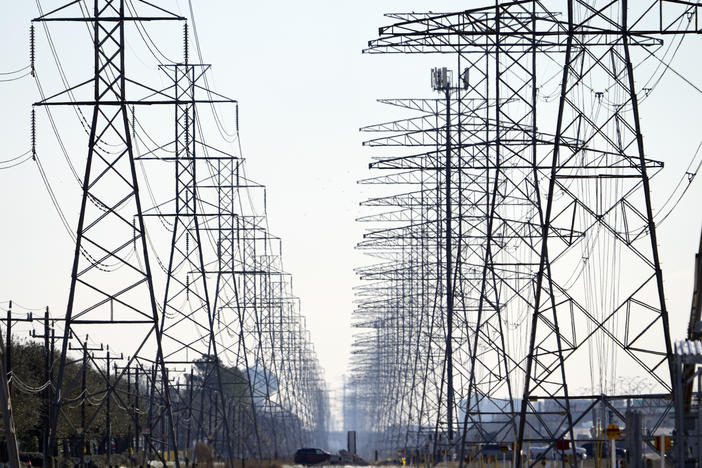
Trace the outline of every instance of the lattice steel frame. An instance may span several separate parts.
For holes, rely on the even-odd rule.
[[[649,179],[662,165],[645,157],[633,71],[632,47],[645,50],[659,46],[663,35],[698,34],[699,3],[680,3],[660,0],[631,4],[625,0],[613,1],[597,9],[582,1],[567,0],[563,2],[529,1],[498,2],[493,6],[446,14],[392,14],[397,23],[380,29],[380,38],[369,43],[369,53],[456,53],[460,72],[468,63],[470,92],[484,80],[494,83],[484,97],[496,110],[484,122],[490,127],[481,143],[486,150],[484,181],[492,180],[485,197],[487,221],[479,264],[483,274],[479,286],[477,318],[472,333],[469,395],[487,395],[486,389],[522,379],[524,388],[519,412],[505,408],[504,413],[520,446],[527,441],[547,442],[553,448],[558,440],[574,440],[566,366],[597,334],[622,351],[635,367],[659,383],[662,389],[670,392],[670,338],[650,198]],[[586,284],[566,285],[564,270],[582,251],[577,251],[596,234],[606,236],[637,273],[633,275],[609,274],[621,288],[601,311],[591,304]],[[499,323],[515,297],[531,312],[529,352],[524,356],[511,356],[499,344],[490,347],[497,367],[484,365],[478,355],[478,341],[490,336],[481,332]],[[561,91],[553,135],[540,135],[536,129],[537,61],[563,55]],[[610,98],[613,107],[602,115],[592,115],[592,106],[577,99],[578,88],[590,80],[605,77],[611,85],[599,97]],[[500,178],[512,186],[505,193],[527,202],[528,209],[515,218],[499,214],[508,204],[501,198]],[[496,258],[505,258],[505,247],[516,242],[528,248],[527,261],[496,262]],[[479,368],[502,370],[498,382],[479,389]],[[410,145],[424,129],[388,128],[384,131],[404,131],[405,143]],[[466,412],[462,436],[466,437],[468,420],[479,416],[482,409],[467,396],[476,413]],[[618,183],[618,192],[601,196],[602,185]],[[533,403],[538,400],[552,402],[549,412]],[[377,164],[391,164],[404,158],[384,158]],[[562,21],[554,9],[561,5],[567,17]],[[401,234],[388,233],[389,244]],[[452,355],[449,341],[443,353]],[[612,332],[614,321],[623,325]],[[486,63],[476,66],[483,55]],[[521,80],[509,74],[522,74]],[[389,353],[398,351],[390,345]]]

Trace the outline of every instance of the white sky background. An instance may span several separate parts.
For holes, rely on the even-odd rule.
[[[212,63],[216,90],[240,101],[240,128],[248,175],[268,188],[268,213],[271,232],[283,238],[285,267],[291,274],[321,363],[331,386],[338,386],[347,365],[353,331],[350,327],[354,286],[358,283],[352,269],[368,262],[352,248],[361,238],[363,228],[353,221],[362,213],[358,205],[374,188],[355,184],[357,180],[371,175],[367,168],[369,153],[362,148],[359,127],[385,120],[388,112],[375,98],[429,96],[429,68],[433,65],[452,65],[449,57],[363,56],[360,49],[377,36],[377,27],[391,23],[381,13],[396,11],[452,11],[483,4],[475,1],[270,1],[192,0],[205,63]],[[30,162],[0,173],[0,302],[10,298],[27,307],[49,306],[60,316],[65,307],[73,248],[49,200],[35,165]],[[654,180],[654,197],[659,207],[687,166],[702,137],[698,114],[702,96],[671,73],[642,110],[648,157],[665,161],[667,174]],[[689,316],[694,258],[702,222],[702,188],[697,180],[675,213],[660,227],[659,238],[673,338],[683,336]],[[31,103],[39,98],[30,78],[0,84],[0,139],[0,160],[10,159],[30,148],[29,120]],[[0,18],[0,73],[28,65],[29,20],[37,15],[35,2],[22,1],[9,4]],[[58,198],[73,225],[77,220],[79,201],[62,157],[55,149],[39,153]],[[702,71],[698,65],[700,41],[690,38],[672,65],[702,89]],[[53,63],[42,32],[37,28],[37,62]],[[80,172],[83,168],[85,141],[74,137],[72,156]],[[73,82],[90,76],[92,63],[74,66],[68,78]],[[158,1],[171,10],[187,15],[187,1]],[[40,142],[49,142],[54,138],[44,118],[38,132]],[[67,133],[79,124],[75,118],[60,122]],[[42,0],[45,11],[66,2]],[[43,83],[55,92],[61,89],[57,80]],[[70,63],[71,47],[57,50]],[[180,42],[181,32],[175,27],[172,41]],[[75,40],[86,41],[88,36],[82,30]]]

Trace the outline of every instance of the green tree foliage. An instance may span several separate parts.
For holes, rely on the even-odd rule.
[[[129,387],[126,377],[117,380],[114,369],[111,370],[109,391],[105,378],[107,371],[105,361],[87,359],[85,367],[81,350],[72,350],[69,355],[65,366],[62,390],[64,397],[58,421],[58,442],[75,435],[82,426],[82,409],[85,409],[85,441],[96,440],[99,444],[106,439],[108,393],[111,404],[110,420],[113,440],[135,434],[135,425],[140,427],[146,423],[149,389],[143,374],[137,386],[132,372]],[[13,341],[11,348],[11,395],[18,438],[22,451],[41,451],[44,431],[48,424],[48,411],[52,407],[60,359],[60,349],[53,350],[53,360],[49,359],[53,379],[50,387],[46,385],[46,351],[42,343],[31,341]],[[251,401],[250,386],[245,374],[239,368],[223,365],[212,356],[203,356],[195,361],[191,379],[188,373],[186,385],[171,390],[180,394],[174,401],[187,402],[191,394],[194,417],[194,427],[202,427],[202,433],[207,434],[216,427],[210,420],[215,413],[214,405],[222,404],[215,396],[219,390],[217,367],[220,371],[228,417],[240,420],[239,425],[243,427],[251,420]],[[137,408],[135,394],[137,387],[140,395]],[[187,410],[181,407],[181,415],[187,414]],[[129,414],[137,414],[137,421]],[[104,357],[105,351],[98,353]]]
[[[194,388],[204,391],[209,391],[219,390],[217,371],[218,366],[222,381],[222,386],[226,400],[231,400],[238,405],[250,405],[250,400],[249,384],[246,377],[242,371],[235,367],[231,367],[221,364],[221,361],[213,356],[206,355],[194,361],[195,369],[193,376],[193,382]]]
[[[44,349],[39,344],[30,342],[20,343],[13,342],[11,353],[11,376],[10,380],[11,398],[13,409],[13,414],[19,442],[23,450],[32,451],[38,450],[42,434],[43,417],[47,408],[45,392],[38,390],[45,383],[44,374]]]
[[[52,405],[60,358],[60,350],[54,349],[54,361],[50,363],[53,371],[52,387],[46,389],[45,366],[46,353],[42,344],[31,341],[13,341],[11,351],[11,375],[10,384],[12,404],[18,439],[22,451],[35,451],[40,449],[43,431],[48,424],[47,412]],[[104,376],[105,371],[104,364],[101,373],[89,359],[85,369],[86,391],[82,391],[83,362],[81,353],[78,351],[69,357],[66,364],[63,389],[65,400],[58,422],[58,438],[63,438],[74,432],[70,427],[81,427],[81,408],[84,404],[86,416],[86,440],[104,440],[107,423],[106,401],[108,390]],[[111,412],[110,417],[113,438],[125,436],[133,425],[133,420],[122,405],[128,401],[126,380],[122,379],[118,383],[112,374]]]

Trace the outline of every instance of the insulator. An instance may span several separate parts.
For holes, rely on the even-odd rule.
[[[36,161],[36,123],[35,110],[36,109],[32,108],[31,115],[31,141],[32,155],[32,159]]]
[[[188,26],[187,22],[185,23],[184,24],[184,58],[185,64],[188,64],[189,58],[189,51],[188,30]]]
[[[35,65],[34,67],[35,59],[35,35],[34,24],[31,24],[30,29],[30,72],[32,77],[36,76],[35,75]]]
[[[132,138],[135,139],[136,139],[136,134],[135,115],[135,106],[133,105],[131,106],[132,120]]]
[[[238,103],[236,103],[235,108],[236,131],[238,134],[239,130],[239,110]]]

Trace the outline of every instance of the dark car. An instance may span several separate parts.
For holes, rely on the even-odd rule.
[[[329,453],[321,449],[315,448],[303,448],[296,451],[294,457],[294,463],[302,465],[312,465],[328,463],[333,463],[333,456]]]
[[[481,447],[479,453],[483,457],[488,457],[502,459],[503,457],[506,459],[511,459],[512,455],[512,449],[509,445],[491,444],[486,444]]]
[[[588,458],[596,458],[596,456],[602,459],[608,459],[610,456],[609,452],[610,448],[610,442],[608,439],[607,441],[593,442],[586,442],[579,445],[586,450]],[[626,456],[626,449],[617,447],[615,449],[616,459],[624,459]]]

